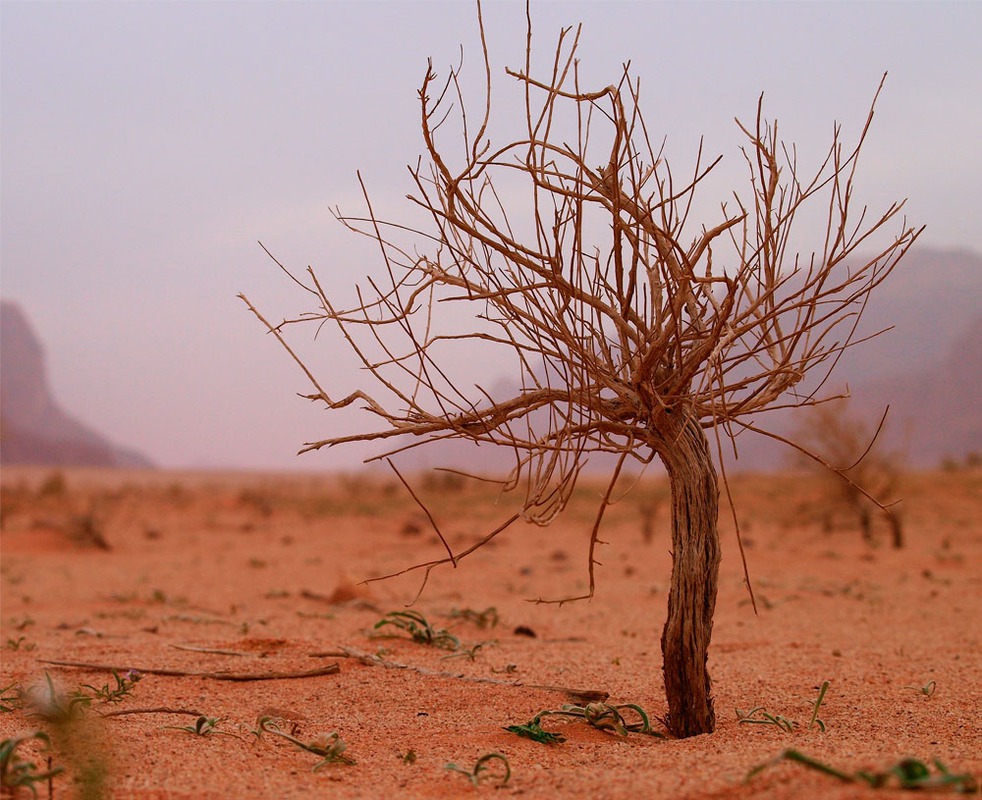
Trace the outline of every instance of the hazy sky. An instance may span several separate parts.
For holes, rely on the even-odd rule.
[[[235,296],[242,290],[274,319],[307,310],[310,303],[262,254],[257,239],[292,267],[315,266],[328,289],[341,291],[379,263],[332,219],[328,208],[362,211],[356,168],[380,204],[398,216],[401,198],[410,188],[405,167],[419,155],[417,90],[429,56],[443,75],[464,46],[467,74],[481,76],[475,7],[467,2],[181,2],[55,3],[2,1],[2,177],[2,294],[24,308],[44,342],[56,397],[83,421],[168,467],[339,468],[357,461],[355,450],[294,456],[302,441],[330,436],[342,422],[295,396],[308,388],[302,376]],[[982,250],[977,200],[982,183],[982,3],[702,3],[532,2],[535,40],[548,57],[561,26],[584,22],[580,54],[584,75],[598,88],[616,81],[625,59],[642,81],[648,126],[656,139],[665,135],[676,164],[687,164],[702,133],[709,153],[725,155],[724,168],[742,177],[735,115],[751,121],[759,93],[804,157],[816,158],[828,146],[834,120],[855,137],[883,71],[889,71],[860,176],[861,200],[876,208],[907,196],[910,219],[928,226],[923,242]],[[514,113],[517,88],[503,70],[523,63],[525,13],[520,2],[488,2],[484,7],[495,85],[503,114]],[[351,362],[331,339],[310,347],[326,385],[352,386]],[[492,384],[494,374],[473,376]]]

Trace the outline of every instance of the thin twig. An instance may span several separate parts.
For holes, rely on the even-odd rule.
[[[336,662],[314,670],[281,672],[271,671],[253,673],[205,672],[132,666],[124,666],[72,661],[38,659],[39,663],[49,664],[63,667],[122,673],[132,670],[144,674],[178,677],[197,677],[206,679],[241,682],[270,680],[310,678],[339,673],[340,665]]]
[[[572,699],[584,702],[605,702],[608,698],[610,693],[599,690],[579,689],[565,686],[530,683],[522,681],[511,681],[479,676],[470,676],[456,672],[430,670],[426,668],[388,660],[379,656],[348,647],[342,647],[336,650],[310,653],[310,657],[339,657],[352,658],[367,666],[379,666],[389,669],[410,671],[424,676],[457,680],[473,683],[498,685],[541,690],[563,693]]]
[[[427,507],[418,497],[412,488],[399,471],[391,459],[387,458],[385,460],[416,503],[425,514],[434,530],[447,551],[449,560],[453,567],[457,567],[457,560],[450,545],[444,536],[431,513]]]
[[[155,707],[151,708],[143,708],[125,709],[103,712],[99,712],[101,717],[115,717],[127,715],[144,714],[168,714],[194,716],[197,717],[204,716],[203,712],[195,710],[165,707]]]
[[[244,652],[218,648],[203,647],[171,643],[169,646],[175,649],[194,652],[231,656],[247,656],[252,654]]]

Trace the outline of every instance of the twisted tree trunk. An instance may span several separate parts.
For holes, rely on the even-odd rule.
[[[673,565],[666,623],[662,634],[663,670],[669,711],[665,721],[673,734],[680,738],[714,732],[715,719],[707,661],[717,592],[720,555],[717,525],[719,494],[717,475],[711,458],[708,440],[697,419],[684,421],[673,436],[661,438],[657,451],[666,468],[670,481],[673,512],[672,517]]]

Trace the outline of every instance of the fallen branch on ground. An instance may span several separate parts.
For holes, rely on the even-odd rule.
[[[474,683],[499,685],[559,692],[566,694],[569,698],[582,702],[604,702],[610,697],[608,692],[598,690],[580,689],[563,686],[528,683],[521,681],[511,681],[479,676],[469,676],[459,672],[437,671],[417,666],[387,660],[375,655],[347,647],[342,647],[336,650],[310,653],[309,657],[339,657],[352,658],[367,666],[379,666],[390,669],[406,670],[430,677],[449,678]]]
[[[268,680],[310,678],[339,673],[341,668],[337,662],[312,670],[293,672],[280,672],[272,671],[252,673],[214,672],[201,672],[171,669],[161,669],[127,666],[119,666],[82,662],[38,659],[39,663],[72,668],[88,669],[96,671],[115,671],[120,673],[132,670],[145,674],[179,677],[197,677],[209,679],[242,682]]]
[[[168,645],[175,649],[186,651],[229,656],[246,656],[250,655],[249,653],[227,649],[215,648],[177,644],[172,643]]]
[[[196,710],[165,707],[155,707],[153,708],[144,708],[124,709],[101,713],[100,716],[105,717],[112,717],[128,715],[164,713],[169,714],[193,716],[197,717],[204,715]]]

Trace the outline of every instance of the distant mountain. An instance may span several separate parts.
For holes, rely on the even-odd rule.
[[[982,256],[965,250],[944,250],[924,247],[911,250],[873,295],[859,331],[865,336],[893,325],[893,329],[846,352],[826,389],[848,391],[852,398],[849,410],[874,426],[889,404],[890,408],[880,442],[889,450],[905,454],[908,465],[918,468],[937,467],[946,456],[959,459],[970,453],[982,453],[982,290]],[[740,436],[740,457],[736,465],[742,470],[772,470],[787,466],[789,447],[758,436]],[[760,415],[761,425],[784,436],[792,432],[799,418],[794,411]]]
[[[910,467],[935,468],[946,458],[963,459],[968,453],[982,453],[982,347],[982,318],[980,314],[944,351],[937,354],[934,365],[895,372],[887,376],[870,379],[852,369],[842,369],[836,373],[842,391],[847,378],[850,397],[849,415],[861,417],[872,430],[889,405],[886,423],[878,441],[887,451],[901,453]],[[740,460],[727,464],[743,470],[766,471],[784,468],[792,451],[787,446],[756,435],[744,435],[739,438]],[[791,435],[805,410],[762,414],[759,425],[781,435]],[[901,349],[891,363],[902,366],[904,359]]]
[[[47,376],[42,345],[21,309],[13,303],[4,300],[0,304],[0,461],[4,464],[22,464],[79,465],[146,468],[154,465],[140,453],[118,447],[62,410],[52,395]]]
[[[897,374],[866,384],[858,384],[854,392],[857,401],[870,417],[889,403],[891,426],[887,431],[888,441],[906,452],[910,462],[918,466],[938,465],[944,457],[961,457],[968,453],[982,453],[982,310],[979,315],[931,366],[905,374]]]
[[[919,372],[936,366],[956,341],[982,313],[982,255],[963,249],[939,249],[915,244],[891,274],[873,293],[858,331],[866,335],[892,327],[886,333],[858,346],[843,358],[841,378],[851,384]]]
[[[850,413],[860,415],[874,426],[889,403],[891,409],[881,440],[890,449],[904,452],[911,467],[936,467],[944,457],[961,458],[972,452],[982,452],[982,256],[969,251],[914,247],[872,296],[857,332],[860,338],[893,328],[845,353],[826,388],[827,393],[848,389],[852,397]],[[467,441],[449,441],[412,450],[404,463],[415,467],[448,466],[495,474],[514,465],[514,457],[506,448],[476,447]],[[766,471],[785,468],[792,450],[785,445],[749,432],[738,436],[739,460],[727,459],[727,467],[745,471]],[[794,410],[763,413],[753,422],[782,436],[792,433],[801,418]],[[491,394],[500,398],[513,393],[516,382],[503,377]],[[607,469],[610,459],[594,458],[589,468]]]

